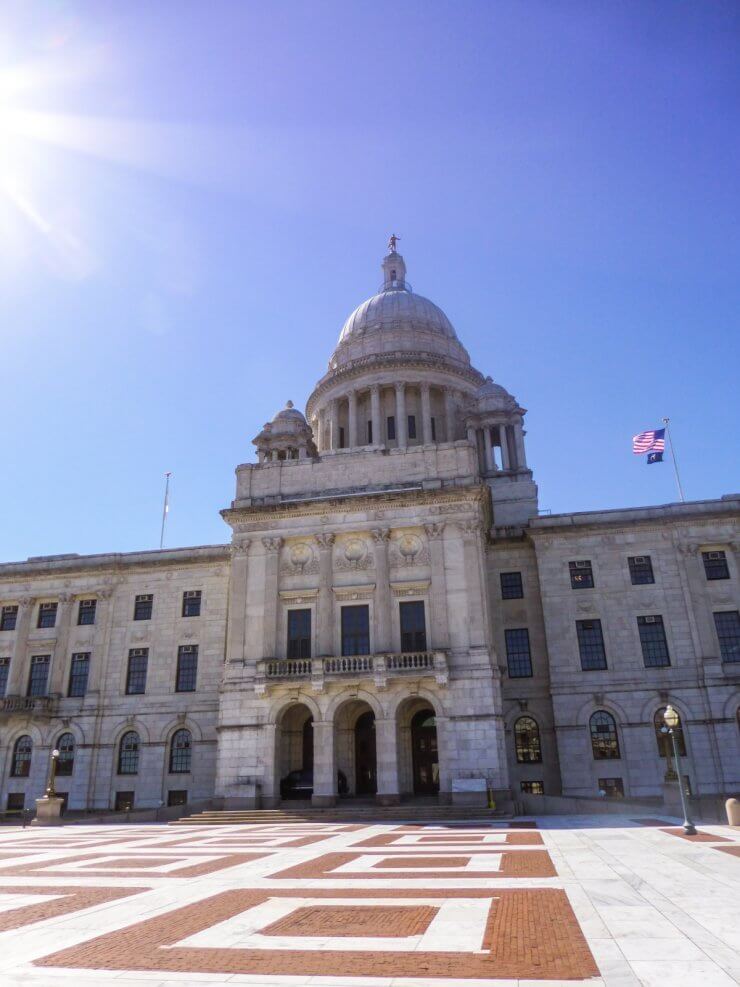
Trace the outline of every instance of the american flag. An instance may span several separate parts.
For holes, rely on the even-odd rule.
[[[645,431],[633,436],[633,454],[642,454],[650,452],[663,452],[665,449],[665,428]]]

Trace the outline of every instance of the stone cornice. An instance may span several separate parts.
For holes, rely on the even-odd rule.
[[[216,567],[230,558],[230,545],[221,545],[131,553],[113,553],[57,559],[36,559],[23,562],[0,563],[0,583],[33,577],[52,579],[80,574],[94,573],[101,576],[122,573],[132,569],[153,568],[179,569],[185,566]]]
[[[692,528],[703,527],[716,529],[719,524],[736,523],[740,518],[728,513],[718,513],[709,517],[688,515],[683,517],[667,514],[662,518],[654,516],[647,518],[634,517],[628,521],[623,518],[579,523],[571,527],[535,528],[528,526],[524,531],[534,544],[543,548],[567,538],[576,538],[608,532],[609,537],[631,534],[637,527],[643,532],[660,533],[665,539],[669,538],[679,547],[678,539],[683,537],[683,527],[690,524]],[[698,546],[704,543],[694,535],[690,540]],[[724,544],[732,545],[735,539],[719,539]],[[718,542],[715,534],[706,544]]]

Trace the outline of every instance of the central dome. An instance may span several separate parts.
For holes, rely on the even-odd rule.
[[[377,329],[409,327],[413,329],[430,330],[456,340],[455,330],[444,312],[430,300],[413,292],[406,286],[402,288],[385,288],[362,303],[354,310],[345,322],[340,334],[339,343],[347,341],[349,337]]]

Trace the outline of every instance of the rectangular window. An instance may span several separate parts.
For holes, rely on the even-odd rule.
[[[521,572],[500,572],[501,598],[505,600],[523,598],[523,586]]]
[[[176,683],[176,692],[194,692],[196,689],[198,658],[198,653],[199,649],[197,645],[183,645],[178,648]]]
[[[730,574],[725,551],[710,551],[702,553],[705,572],[707,580],[713,580],[730,579]]]
[[[95,623],[96,611],[96,605],[97,601],[95,599],[79,600],[77,625],[92,625]]]
[[[134,804],[134,791],[117,791],[115,794],[115,804],[114,802],[115,811],[132,811]]]
[[[529,781],[520,781],[520,789],[523,794],[544,795],[544,786],[542,780],[533,780]]]
[[[48,675],[50,664],[50,655],[38,655],[32,657],[28,683],[27,697],[38,697],[47,695],[47,687]]]
[[[6,693],[9,674],[10,661],[10,657],[2,657],[0,660],[0,697],[4,697]]]
[[[637,556],[633,557],[628,557],[628,564],[632,585],[654,584],[655,580],[650,556]]]
[[[367,420],[367,440],[368,444],[373,444],[373,425],[372,420]]]
[[[509,678],[532,677],[532,668],[528,628],[505,629],[505,635],[507,658],[508,672]]]
[[[345,430],[343,426],[339,426],[339,448],[345,448]]]
[[[8,793],[6,806],[8,811],[22,811],[25,807],[25,792],[14,792],[12,793]]]
[[[576,621],[579,650],[582,670],[602,670],[607,668],[601,621],[597,619]]]
[[[287,620],[287,658],[292,659],[306,659],[311,657],[311,609],[294,609],[288,611]]]
[[[639,616],[637,620],[645,667],[664,667],[670,665],[670,659],[662,616],[654,616]]]
[[[417,438],[416,423],[416,419],[415,415],[407,415],[408,438],[409,440]]]
[[[148,620],[152,618],[153,604],[153,594],[146,594],[144,595],[136,595],[135,600],[134,613],[133,620]]]
[[[369,607],[365,605],[355,605],[341,607],[341,640],[343,656],[362,655],[368,655],[370,650],[369,631]]]
[[[436,442],[436,421],[433,415],[430,420],[431,426],[431,437],[433,442]]]
[[[148,648],[130,649],[129,652],[126,685],[126,694],[130,695],[141,694],[145,694],[148,662]]]
[[[88,682],[90,662],[90,653],[76,653],[72,655],[71,661],[68,694],[69,697],[83,697],[86,695]]]
[[[168,790],[167,805],[171,807],[185,805],[187,802],[188,791],[184,790]]]
[[[714,612],[714,619],[719,641],[721,658],[723,662],[740,662],[740,612],[736,611]]]
[[[615,778],[599,778],[598,783],[599,791],[605,793],[606,798],[624,798],[624,792],[623,781],[620,776]]]
[[[56,622],[57,606],[57,602],[48,602],[39,604],[39,609],[37,623],[37,628],[53,628]]]
[[[395,416],[387,416],[387,437],[388,441],[396,439],[395,421]]]
[[[401,649],[402,653],[422,652],[426,651],[427,645],[425,619],[425,609],[423,600],[412,602],[401,602],[399,606],[401,638]]]
[[[182,606],[182,617],[192,617],[199,616],[201,612],[201,600],[202,594],[200,590],[186,591],[183,593]]]
[[[10,631],[15,630],[17,621],[18,609],[18,605],[7,605],[2,607],[2,611],[0,613],[0,631]]]
[[[569,567],[571,586],[574,589],[589,588],[594,588],[594,582],[591,560],[581,560],[579,561],[569,561]]]

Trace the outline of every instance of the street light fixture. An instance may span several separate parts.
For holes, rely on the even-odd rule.
[[[676,731],[680,724],[680,717],[674,708],[669,704],[665,710],[663,717],[666,729],[671,738],[679,790],[684,817],[683,828],[686,835],[696,835],[696,829],[688,814],[688,808],[681,773],[681,768],[676,735]]]
[[[49,772],[47,782],[47,787],[45,793],[45,798],[56,798],[55,785],[55,781],[57,764],[60,754],[58,749],[51,750]]]

